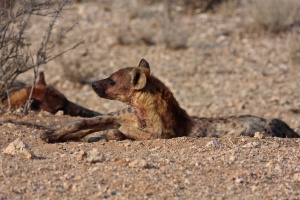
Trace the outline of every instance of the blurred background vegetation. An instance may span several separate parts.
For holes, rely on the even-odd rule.
[[[222,37],[228,37],[234,33],[238,37],[242,35],[251,35],[251,37],[262,38],[267,37],[272,38],[277,37],[284,38],[284,44],[288,50],[290,64],[300,65],[300,0],[294,0],[166,0],[38,0],[1,0],[0,6],[0,95],[7,94],[10,85],[16,77],[31,70],[34,75],[33,85],[39,70],[43,70],[43,66],[47,66],[49,62],[55,60],[55,64],[62,66],[61,72],[65,78],[73,82],[86,83],[95,76],[94,63],[100,63],[108,57],[108,49],[116,46],[125,47],[154,47],[163,48],[169,51],[187,51],[191,48],[202,48],[204,44],[196,42],[204,31],[207,38],[212,34],[222,40]],[[204,13],[208,14],[206,19],[209,23],[210,16],[215,15],[221,16],[219,20],[225,20],[222,32],[214,31],[215,27],[202,31],[196,24],[198,15],[203,15]],[[234,16],[239,16],[239,20],[235,27],[231,26],[226,27],[225,21],[232,21]],[[201,61],[201,55],[197,55],[193,62],[198,66]],[[103,32],[107,32],[107,36],[103,42]],[[118,52],[114,52],[114,56],[119,57]],[[196,68],[193,72],[198,72]],[[110,13],[109,17],[106,13]]]

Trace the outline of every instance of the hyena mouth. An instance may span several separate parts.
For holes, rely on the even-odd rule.
[[[107,95],[104,90],[98,89],[94,89],[95,93],[100,97],[103,98],[107,98]]]
[[[98,81],[96,81],[92,83],[92,87],[97,95],[103,98],[105,98],[106,97],[105,90],[103,90],[103,89],[98,83]]]

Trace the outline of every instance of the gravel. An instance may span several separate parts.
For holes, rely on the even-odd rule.
[[[41,130],[9,123],[0,124],[0,190],[0,199],[183,199],[298,199],[300,195],[299,187],[300,175],[299,139],[273,138],[265,138],[261,132],[253,138],[243,137],[221,138],[190,138],[184,137],[165,140],[129,141],[71,142],[51,144],[43,143],[39,138]],[[88,84],[82,84],[68,80],[68,76],[77,68],[82,75],[92,79],[100,79],[105,78],[118,69],[129,66],[136,66],[141,58],[145,58],[150,64],[152,73],[162,80],[173,92],[179,103],[191,115],[202,117],[211,117],[250,114],[268,118],[279,118],[285,121],[296,131],[300,130],[300,115],[290,110],[300,108],[299,93],[299,67],[290,64],[285,35],[277,36],[262,35],[258,36],[244,29],[248,22],[240,9],[230,17],[226,17],[220,13],[202,13],[198,15],[184,15],[179,18],[188,36],[187,49],[169,50],[161,39],[165,21],[158,18],[151,18],[151,23],[161,22],[152,33],[156,45],[148,46],[141,43],[124,46],[119,44],[117,38],[120,20],[128,17],[129,12],[116,12],[114,5],[100,1],[89,1],[85,3],[74,3],[61,24],[67,26],[78,13],[80,17],[79,26],[67,37],[68,41],[84,38],[86,44],[39,69],[45,71],[46,82],[53,85],[72,101],[93,110],[105,113],[123,108],[124,104],[99,98]],[[50,126],[63,125],[76,118],[42,112],[38,114],[31,113],[21,119]],[[35,21],[28,32],[28,36],[38,36],[45,21]],[[147,16],[134,22],[131,26],[140,26],[147,32]],[[0,116],[0,121],[8,119],[20,119],[19,115],[7,114]],[[32,74],[28,73],[19,78],[28,83],[32,83]],[[26,156],[20,151],[27,150],[25,143],[31,148]],[[63,49],[69,44],[67,39],[59,48]],[[18,140],[18,145],[14,145],[11,150],[5,150],[12,145]],[[2,151],[15,152],[7,154]]]

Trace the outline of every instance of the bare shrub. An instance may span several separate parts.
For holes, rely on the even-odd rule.
[[[117,21],[116,34],[116,41],[121,45],[148,45],[164,44],[169,49],[175,50],[188,48],[188,41],[191,30],[188,30],[184,25],[183,21],[186,17],[185,14],[193,14],[203,12],[213,8],[222,2],[228,2],[227,6],[235,7],[239,0],[165,0],[161,1],[155,0],[133,0],[129,1],[115,0],[112,10],[113,10],[115,21]]]
[[[178,13],[173,15],[169,12],[172,8],[171,3],[167,3],[170,1],[161,2],[157,2],[139,1],[133,1],[132,0],[130,4],[126,4],[122,1],[116,1],[114,8],[115,18],[118,23],[117,30],[117,40],[120,45],[153,45],[161,43],[165,44],[167,48],[175,50],[187,48],[188,38],[187,32],[183,25],[181,18],[182,14]]]
[[[3,9],[10,9],[10,10],[14,7],[15,1],[16,0],[3,0],[1,1],[0,2],[0,8]]]
[[[0,8],[0,89],[0,95],[1,99],[8,95],[7,89],[17,76],[32,69],[34,73],[33,87],[35,84],[39,67],[58,57],[81,44],[82,41],[72,45],[68,48],[56,53],[53,53],[57,45],[64,37],[66,33],[72,30],[72,27],[66,28],[59,37],[52,37],[53,30],[57,21],[61,18],[61,15],[67,3],[67,0],[19,0],[15,0],[14,5],[4,3]],[[47,19],[48,24],[44,30],[43,35],[36,35],[35,37],[28,35],[27,31],[32,25],[32,19],[35,18]],[[33,46],[32,43],[39,43],[39,46]],[[30,99],[26,107],[29,108],[30,104]],[[7,2],[9,0],[3,0]]]
[[[283,31],[285,31],[292,26],[297,25],[300,21],[300,0],[263,0],[265,1],[257,0],[253,0],[252,4],[249,8],[249,14],[253,20],[255,28],[260,31],[265,31],[269,32],[276,33]]]
[[[114,17],[118,23],[117,30],[117,40],[119,44],[124,45],[142,45],[140,44],[149,45],[155,45],[155,40],[154,35],[155,37],[156,32],[155,28],[159,28],[159,20],[157,20],[157,15],[160,15],[159,11],[157,11],[157,7],[155,5],[150,6],[148,2],[142,1],[138,1],[132,0],[134,1],[116,1],[113,8],[114,12]]]

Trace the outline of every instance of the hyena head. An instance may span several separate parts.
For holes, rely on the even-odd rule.
[[[113,100],[117,100],[121,101],[125,103],[130,103],[133,94],[137,91],[143,90],[146,86],[147,82],[147,79],[150,75],[150,68],[149,64],[146,60],[142,59],[137,67],[131,67],[120,70],[114,73],[109,77],[105,79],[93,82],[92,86],[95,91],[100,97]]]
[[[44,74],[43,72],[40,72],[39,76],[39,80],[34,88],[32,95],[33,102],[32,105],[32,109],[37,110],[44,110],[53,114],[57,112],[58,110],[62,110],[67,102],[68,101],[66,97],[52,86],[48,86],[45,81]]]

